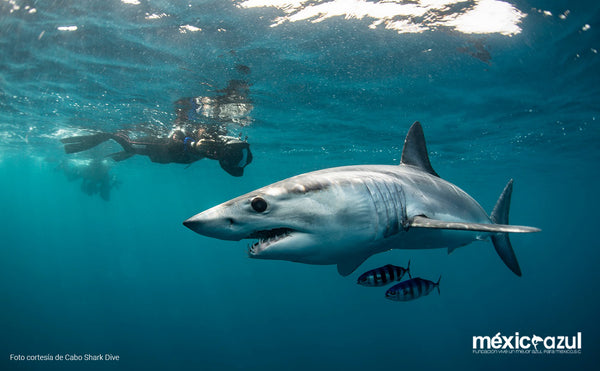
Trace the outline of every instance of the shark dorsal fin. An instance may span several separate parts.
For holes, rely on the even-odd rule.
[[[419,168],[419,169],[437,177],[440,176],[435,172],[430,163],[426,146],[425,138],[421,124],[417,121],[410,128],[406,137],[402,153],[401,164],[406,165],[410,165]]]

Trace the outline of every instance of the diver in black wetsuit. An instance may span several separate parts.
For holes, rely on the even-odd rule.
[[[248,142],[236,138],[209,132],[206,127],[199,125],[195,131],[187,134],[180,128],[176,129],[170,136],[165,138],[155,137],[147,137],[136,140],[130,139],[127,133],[123,131],[112,133],[98,133],[90,135],[65,138],[61,139],[67,154],[85,151],[111,139],[121,145],[123,151],[108,155],[116,161],[122,161],[137,154],[148,156],[153,163],[176,163],[189,164],[204,158],[218,160],[222,168],[231,175],[238,177],[243,175],[244,168],[253,161]]]
[[[61,139],[67,153],[75,153],[90,149],[102,143],[112,139],[122,147],[123,151],[108,155],[116,161],[122,161],[136,154],[148,156],[152,162],[161,163],[175,163],[190,164],[204,158],[218,160],[222,168],[231,175],[238,177],[243,175],[244,168],[253,161],[248,142],[227,135],[226,131],[220,124],[229,122],[243,125],[248,114],[253,108],[251,100],[248,99],[249,86],[244,80],[231,80],[225,89],[216,91],[223,94],[216,97],[205,97],[183,98],[174,103],[176,116],[172,133],[166,137],[147,136],[139,139],[132,139],[126,131],[119,131],[115,133],[98,133],[90,135],[71,137]],[[197,123],[206,120],[217,121],[219,125],[209,125]]]

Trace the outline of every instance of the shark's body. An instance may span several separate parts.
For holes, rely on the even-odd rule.
[[[415,122],[407,135],[400,165],[366,165],[331,168],[303,174],[272,184],[209,209],[185,221],[185,225],[200,234],[225,240],[260,239],[249,247],[249,256],[255,258],[286,260],[311,264],[337,264],[339,273],[347,276],[371,255],[393,249],[418,249],[447,248],[451,251],[474,241],[491,237],[500,256],[513,272],[520,275],[521,271],[509,241],[507,232],[536,232],[536,228],[507,225],[512,182],[507,185],[490,217],[475,200],[459,188],[440,178],[430,166],[421,125]]]

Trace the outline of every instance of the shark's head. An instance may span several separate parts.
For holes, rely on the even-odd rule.
[[[241,196],[207,210],[190,218],[184,222],[185,226],[202,235],[225,240],[236,240],[248,239],[255,240],[248,247],[249,256],[253,258],[285,260],[316,264],[334,264],[349,246],[364,243],[373,235],[369,229],[370,205],[359,189],[361,184],[353,184],[316,172],[305,174],[276,183]]]

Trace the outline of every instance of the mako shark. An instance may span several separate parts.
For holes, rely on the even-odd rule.
[[[337,264],[338,272],[343,276],[349,275],[371,255],[394,249],[420,249],[447,248],[449,252],[477,240],[491,239],[499,256],[514,273],[521,277],[521,271],[507,233],[525,233],[541,231],[533,227],[507,225],[513,180],[509,181],[489,216],[475,200],[458,187],[440,178],[430,164],[423,131],[419,122],[415,122],[408,131],[399,165],[364,165],[337,167],[310,172],[283,180],[238,197],[202,212],[184,221],[184,225],[199,234],[224,240],[258,239],[247,248],[250,258],[282,260],[319,265]]]

